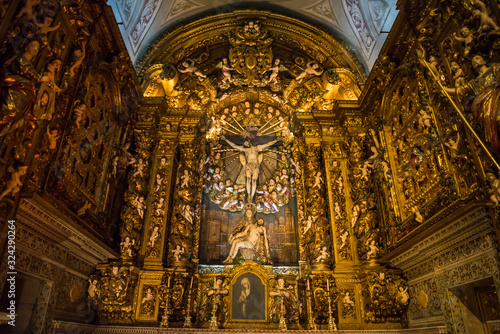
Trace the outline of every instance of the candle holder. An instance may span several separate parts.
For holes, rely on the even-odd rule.
[[[183,327],[186,328],[190,328],[192,327],[190,311],[191,305],[191,289],[189,289],[188,294],[188,304],[187,313]]]
[[[160,327],[164,327],[167,328],[169,327],[168,318],[169,317],[168,313],[168,309],[170,294],[170,288],[168,287],[167,286],[166,291],[164,313],[163,312],[162,320],[160,324]]]
[[[218,325],[217,318],[216,314],[218,305],[217,306],[216,295],[214,298],[212,310],[212,316],[210,322],[209,328],[210,330],[214,330],[218,329]]]
[[[308,320],[308,329],[311,330],[317,330],[317,326],[314,321],[312,314],[312,291],[310,290],[308,290],[308,315],[309,313]],[[309,289],[309,285],[308,283],[308,287]]]
[[[282,295],[281,295],[281,299],[280,316],[279,325],[279,329],[285,331],[287,330],[286,320],[284,314],[285,316],[285,309],[283,300],[284,296]],[[282,292],[280,289],[280,291],[280,295]]]
[[[328,292],[328,293],[329,313],[328,311],[329,315],[328,326],[329,330],[333,330],[336,331],[338,330],[335,323],[335,318],[333,318],[332,314],[333,312],[331,306],[331,297],[329,291]]]

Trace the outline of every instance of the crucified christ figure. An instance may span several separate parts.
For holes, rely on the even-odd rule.
[[[243,146],[237,145],[229,140],[223,136],[221,136],[221,139],[225,140],[230,146],[244,153],[244,156],[240,154],[240,161],[245,169],[246,183],[246,189],[248,197],[248,202],[252,202],[254,195],[256,191],[257,181],[259,174],[260,168],[260,164],[263,159],[263,155],[258,153],[264,149],[274,144],[280,140],[279,138],[264,144],[253,146],[249,140],[245,141]]]

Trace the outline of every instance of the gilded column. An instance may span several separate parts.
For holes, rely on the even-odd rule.
[[[120,233],[121,239],[120,247],[122,260],[131,261],[138,254],[141,248],[141,235],[143,230],[146,208],[146,200],[148,196],[149,162],[152,140],[150,129],[146,128],[134,130],[136,149],[136,153],[133,157],[128,151],[130,143],[126,144],[126,150],[128,164],[132,166],[127,178],[128,187],[125,196],[125,203],[121,212],[121,216],[122,224]]]
[[[303,173],[304,185],[304,206],[303,243],[306,257],[313,270],[328,270],[331,265],[332,241],[330,223],[328,218],[326,194],[326,178],[322,160],[322,152],[320,144],[320,130],[319,125],[315,122],[305,122],[306,145],[305,166]]]
[[[361,289],[355,267],[357,263],[356,248],[356,239],[354,233],[354,226],[359,218],[359,206],[353,205],[350,177],[352,163],[349,159],[358,157],[362,151],[360,144],[356,139],[345,142],[336,137],[327,139],[323,144],[323,148],[325,163],[331,224],[333,237],[335,266],[334,275],[336,286],[332,305],[337,311],[337,319],[339,324],[343,326],[356,326],[361,322],[360,311]]]
[[[198,251],[198,242],[200,225],[201,191],[201,183],[200,158],[203,145],[196,137],[196,126],[198,118],[194,118],[184,119],[180,126],[179,163],[176,176],[176,180],[170,224],[170,233],[168,241],[168,253],[167,257],[169,266],[186,269],[190,265],[189,260],[196,262]]]
[[[304,161],[305,143],[302,137],[297,137],[294,142],[293,149],[293,159],[296,166],[296,196],[298,212],[298,224],[299,246],[299,261],[301,268],[306,264],[307,260],[306,244],[304,235],[306,230],[306,226],[307,222],[305,214],[305,201],[304,178],[303,172],[302,168],[305,166]]]
[[[323,149],[325,160],[326,175],[328,194],[330,213],[330,220],[333,227],[332,231],[334,246],[334,255],[336,268],[343,267],[353,261],[353,253],[351,239],[352,231],[350,223],[357,213],[348,210],[349,205],[347,199],[349,196],[349,191],[346,183],[347,173],[346,167],[347,165],[347,160],[345,155],[342,151],[340,142],[334,143],[328,143],[324,144]]]
[[[158,136],[158,141],[152,158],[153,162],[149,186],[149,202],[146,219],[145,219],[143,240],[141,253],[144,257],[144,269],[163,269],[164,242],[167,230],[166,226],[167,222],[168,213],[170,209],[171,190],[175,151],[177,143],[172,137],[170,133],[166,133],[161,131]]]

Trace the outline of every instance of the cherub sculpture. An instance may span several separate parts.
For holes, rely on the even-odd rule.
[[[313,75],[318,76],[322,74],[324,69],[320,69],[320,67],[318,63],[314,61],[310,62],[306,64],[306,69],[295,78],[296,82],[297,81],[300,85],[304,79],[309,75]]]
[[[320,189],[322,184],[324,181],[322,177],[321,176],[322,174],[319,170],[314,177],[315,181],[314,182],[313,188],[318,188]]]
[[[181,259],[181,255],[185,252],[185,248],[180,245],[176,245],[176,248],[170,251],[172,252],[175,259],[178,263]]]
[[[140,218],[143,218],[144,214],[145,206],[146,206],[145,201],[143,196],[136,196],[135,200],[137,205],[137,211]]]
[[[357,167],[361,172],[361,179],[367,181],[368,181],[369,177],[369,168],[373,168],[373,164],[370,164],[368,160],[361,165],[360,163],[359,167]]]
[[[158,173],[156,176],[156,179],[155,192],[158,192],[160,189],[163,182],[163,177],[162,179],[161,174]]]
[[[367,258],[373,258],[378,256],[379,250],[379,249],[376,244],[376,241],[372,239],[368,245],[367,246],[369,249],[367,253]]]
[[[464,72],[458,64],[458,63],[453,61],[450,65],[453,76],[454,81],[455,83],[455,87],[460,87],[466,84],[465,74]]]
[[[271,83],[277,84],[278,82],[278,76],[280,71],[286,71],[287,69],[286,67],[281,64],[281,62],[280,58],[276,58],[274,61],[274,64],[268,68],[268,71],[271,71],[270,76],[269,74],[268,84]]]
[[[56,129],[51,129],[49,125],[47,128],[47,135],[49,142],[49,149],[52,150],[56,149],[58,139],[60,138],[59,131]]]
[[[460,133],[457,133],[457,137],[456,140],[451,137],[443,144],[448,147],[450,150],[451,157],[454,158],[458,156],[459,143],[460,139]]]
[[[75,116],[75,123],[78,129],[82,127],[86,116],[86,112],[87,108],[86,104],[82,103],[81,104],[79,100],[75,102],[74,112]]]
[[[36,23],[42,44],[42,45],[46,47],[50,50],[50,46],[48,44],[48,36],[47,38],[48,33],[56,30],[60,28],[61,23],[59,22],[56,26],[52,27],[51,27],[53,20],[52,18],[48,16],[44,19],[43,23]]]
[[[488,30],[492,28],[496,31],[500,30],[499,26],[496,23],[488,14],[487,8],[483,2],[479,0],[475,0],[475,4],[480,8],[475,9],[472,11],[473,17],[478,18],[480,18],[481,23],[480,24],[480,28],[479,26],[478,32],[480,32],[484,30]]]
[[[500,181],[493,173],[489,172],[490,173],[486,173],[486,178],[490,183],[490,187],[488,191],[490,195],[490,200],[495,204],[493,205],[498,206],[500,202]]]
[[[68,71],[69,72],[70,78],[74,77],[76,73],[75,72],[80,66],[85,58],[86,54],[85,48],[86,46],[87,41],[83,41],[81,48],[74,51],[75,60],[72,65]]]
[[[201,72],[195,65],[195,62],[191,59],[187,58],[180,64],[182,65],[178,67],[179,72],[184,73],[191,73],[196,76],[197,76],[200,81],[201,81],[206,78],[206,75]]]
[[[135,158],[131,158],[133,159],[128,163],[131,165],[135,168],[135,173],[134,171],[133,177],[137,177],[138,175],[142,178],[144,175],[144,169],[147,165],[147,162],[143,162],[145,161],[141,158],[140,157],[137,161]]]
[[[20,190],[22,186],[22,182],[21,180],[22,176],[26,174],[28,167],[22,163],[18,163],[16,167],[10,167],[8,169],[11,173],[10,179],[7,182],[5,188],[0,195],[0,202],[7,194],[11,193],[13,195],[17,194]]]
[[[182,181],[180,187],[182,188],[186,188],[190,185],[189,184],[191,174],[188,169],[184,170],[184,174],[180,177],[181,181]]]
[[[161,235],[159,231],[159,226],[154,226],[153,231],[152,229],[151,235],[149,239],[148,246],[153,247],[154,247],[156,241],[157,241],[160,239]]]
[[[224,83],[228,83],[226,82],[232,83],[233,81],[231,73],[234,69],[230,66],[228,59],[225,57],[224,57],[218,67],[222,69],[222,82]]]
[[[316,259],[315,261],[318,262],[322,262],[327,261],[330,255],[331,254],[327,251],[327,247],[325,246],[322,247],[322,248],[318,250],[319,254]]]
[[[473,34],[468,27],[465,26],[460,29],[460,35],[457,35],[456,31],[453,35],[454,39],[458,41],[463,43],[464,49],[464,56],[468,55],[471,49],[471,44],[473,41]]]
[[[135,243],[135,239],[132,239],[131,241],[130,237],[127,236],[120,244],[121,248],[121,251],[122,255],[125,255],[129,257],[132,257],[133,253],[132,248],[133,247]]]
[[[347,241],[349,236],[349,233],[346,229],[344,233],[340,235],[341,243],[340,247],[338,248],[341,249],[347,245]]]
[[[91,203],[90,203],[86,200],[82,207],[79,210],[78,208],[77,215],[79,216],[83,216],[86,212],[87,210],[91,208]]]
[[[156,215],[158,216],[162,216],[164,213],[164,198],[160,197],[156,207]]]
[[[430,60],[426,61],[426,51],[421,46],[420,50],[417,51],[419,55],[419,60],[421,64],[426,68],[426,64],[434,75],[441,83],[445,83],[445,78],[439,67],[440,62],[438,56],[437,58],[434,54],[429,55],[429,59]]]
[[[419,223],[422,223],[424,219],[420,212],[418,207],[417,206],[413,206],[411,210],[415,215],[415,221]]]
[[[24,15],[29,20],[36,22],[36,19],[33,13],[33,8],[38,5],[39,1],[40,0],[26,0],[26,4],[25,5],[19,12],[16,17],[18,19],[22,18]]]

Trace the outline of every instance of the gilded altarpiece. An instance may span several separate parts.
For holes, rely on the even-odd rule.
[[[472,333],[484,327],[486,332],[493,330],[486,319],[498,319],[498,315],[482,311],[472,316],[470,309],[478,308],[485,299],[492,305],[498,304],[498,255],[493,255],[490,240],[498,237],[498,199],[496,193],[498,169],[498,155],[497,104],[492,97],[496,93],[498,52],[498,4],[492,1],[434,3],[427,7],[414,3],[406,9],[410,25],[417,28],[406,36],[412,41],[404,57],[395,56],[396,52],[383,59],[388,68],[386,85],[380,115],[382,120],[376,130],[380,133],[390,171],[387,181],[381,188],[385,201],[383,208],[386,244],[389,254],[385,258],[401,269],[408,279],[408,291],[410,295],[408,320],[411,327],[426,324],[446,326],[447,331],[455,333]],[[477,291],[489,291],[480,297]]]
[[[373,175],[383,175],[385,158],[375,159],[382,150],[378,134],[368,128],[352,108],[360,94],[358,83],[366,79],[352,54],[331,37],[320,32],[314,38],[310,31],[314,28],[280,15],[271,14],[268,20],[256,19],[257,11],[236,16],[226,13],[194,23],[189,43],[181,42],[185,37],[179,30],[159,37],[155,44],[137,64],[145,97],[139,109],[132,142],[122,149],[130,150],[127,192],[122,210],[121,255],[120,263],[134,273],[126,291],[134,294],[133,302],[126,300],[103,316],[110,322],[129,322],[129,317],[141,323],[166,327],[308,329],[360,328],[366,324],[365,317],[381,303],[392,313],[372,316],[370,326],[401,327],[405,319],[394,305],[398,290],[380,272],[403,281],[399,272],[383,267],[378,261],[381,250],[378,221],[378,207],[374,198]],[[108,274],[102,269],[96,284],[105,284]],[[120,309],[127,314],[126,320],[119,317]],[[340,101],[344,101],[347,108],[339,108]],[[377,273],[378,280],[368,279]]]
[[[95,296],[94,281],[88,279],[97,264],[118,255],[111,249],[117,246],[115,235],[119,228],[119,217],[116,213],[123,197],[123,188],[118,180],[124,181],[127,164],[112,163],[127,135],[129,117],[133,114],[139,94],[136,88],[137,80],[132,64],[116,37],[111,14],[103,3],[45,1],[33,2],[16,1],[0,3],[1,74],[0,83],[0,211],[2,235],[6,234],[7,220],[15,220],[17,249],[15,269],[19,276],[18,303],[29,305],[22,297],[21,283],[32,290],[24,294],[37,304],[31,309],[19,309],[24,315],[23,325],[15,330],[37,333],[53,332],[56,326],[53,319],[66,319],[95,321],[96,315],[89,302],[89,295]],[[2,261],[0,286],[2,292],[7,271],[7,261]],[[6,239],[2,238],[0,249],[4,249]]]

